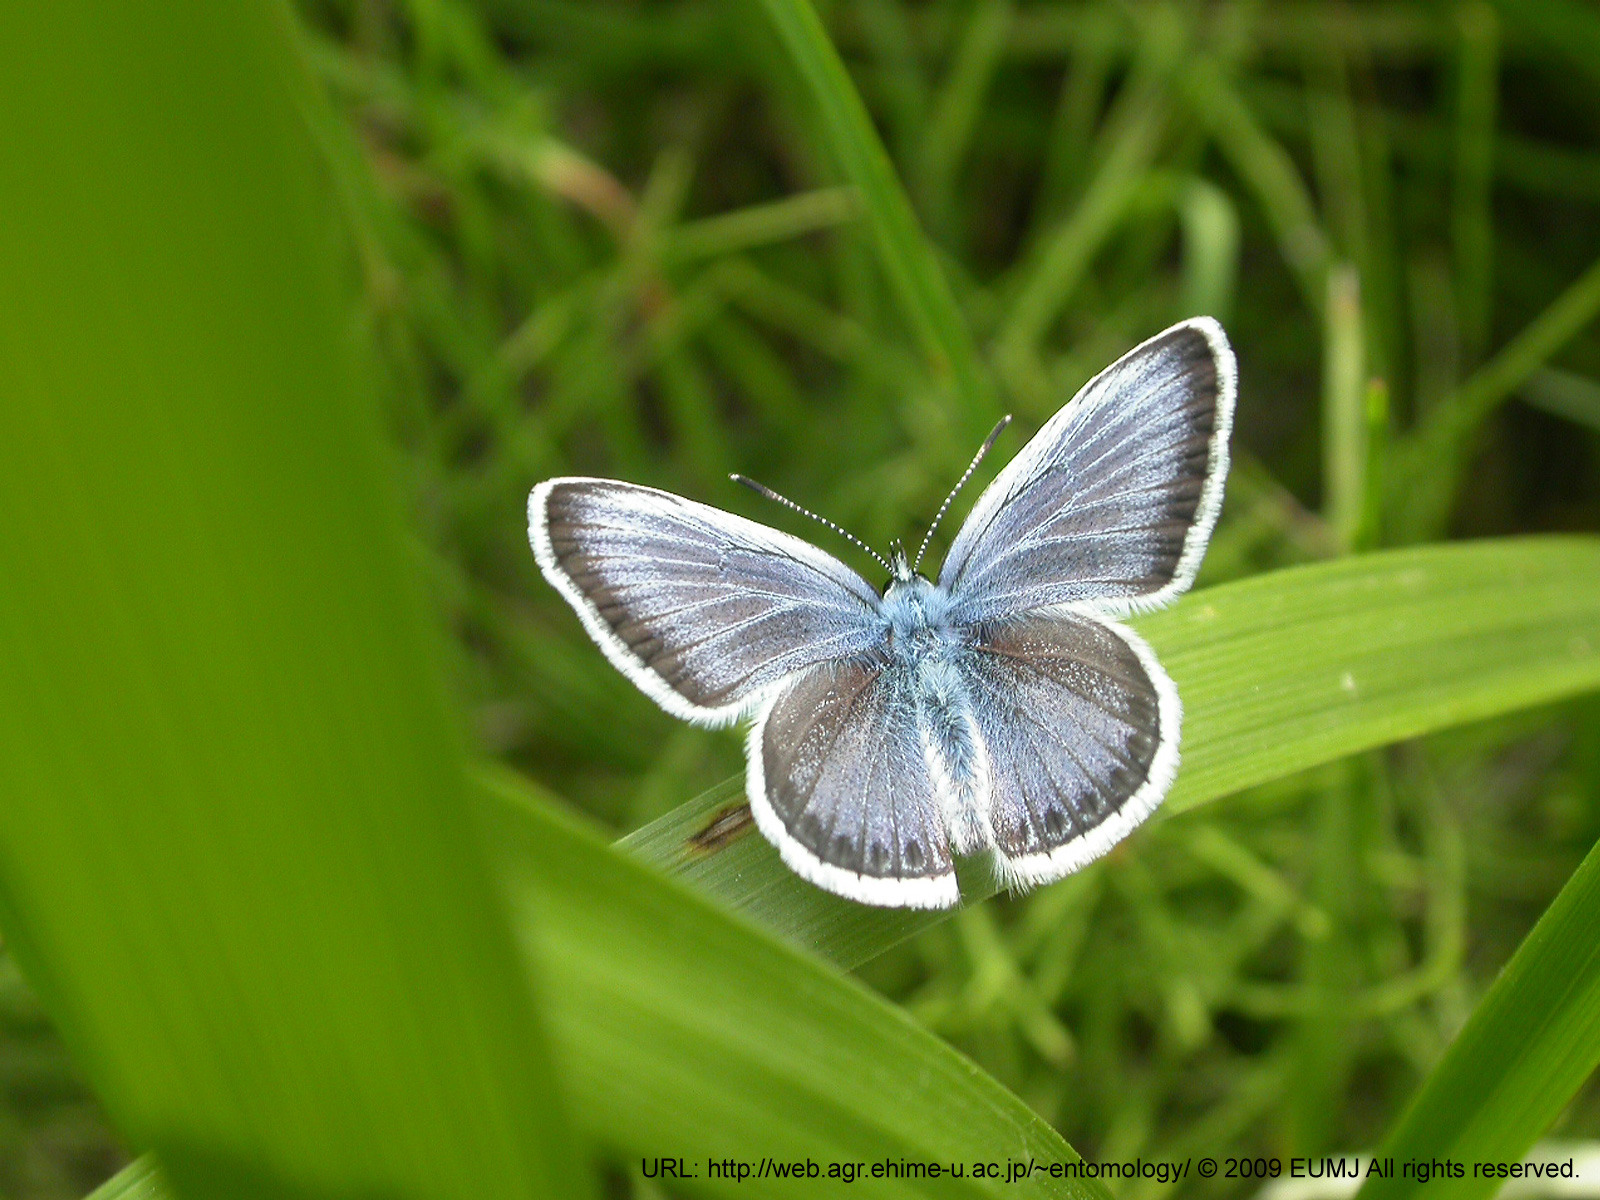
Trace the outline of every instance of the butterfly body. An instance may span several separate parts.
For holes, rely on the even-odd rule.
[[[1049,882],[1103,854],[1159,805],[1176,774],[1181,707],[1176,688],[1147,644],[1120,618],[1167,603],[1191,583],[1219,509],[1235,390],[1232,353],[1217,323],[1197,317],[1148,340],[1095,378],[1055,415],[978,499],[934,580],[923,577],[897,546],[881,594],[842,562],[795,537],[662,491],[601,479],[549,479],[529,496],[530,538],[539,564],[613,663],[672,714],[709,726],[750,716],[746,784],[755,822],[792,868],[816,885],[868,904],[943,908],[959,900],[952,856],[989,850],[1001,880],[1015,887]]]
[[[950,840],[957,853],[971,853],[987,843],[986,791],[969,689],[970,636],[950,618],[950,595],[939,584],[909,572],[891,580],[882,599],[886,670],[897,677],[891,685],[913,705],[924,756],[935,779]]]
[[[886,589],[880,604],[881,622],[888,651],[898,661],[913,661],[925,654],[937,653],[958,645],[958,631],[949,617],[949,596],[941,587],[920,576],[914,576],[907,581],[892,580]]]

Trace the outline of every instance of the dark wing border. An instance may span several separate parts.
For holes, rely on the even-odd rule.
[[[1230,444],[1238,387],[1237,359],[1219,322],[1209,317],[1197,317],[1181,323],[1173,328],[1192,327],[1201,333],[1208,342],[1216,369],[1218,389],[1212,438],[1210,442],[1206,480],[1172,580],[1165,587],[1146,597],[1136,597],[1114,602],[1096,602],[1095,610],[1109,616],[1124,616],[1165,606],[1192,586],[1220,514],[1230,462]],[[1145,645],[1143,651],[1154,662],[1154,656]],[[1156,664],[1161,679],[1167,678]]]

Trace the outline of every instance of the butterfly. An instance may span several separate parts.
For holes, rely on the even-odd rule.
[[[942,909],[960,900],[953,857],[988,850],[1001,883],[1021,888],[1057,880],[1106,852],[1156,809],[1176,776],[1181,715],[1179,693],[1148,644],[1121,619],[1166,605],[1192,584],[1221,507],[1237,381],[1233,352],[1215,320],[1195,317],[1146,340],[1092,379],[1044,425],[981,495],[951,545],[935,581],[917,573],[932,527],[913,563],[898,545],[880,562],[890,574],[881,592],[841,561],[797,537],[658,489],[599,478],[555,478],[535,486],[529,498],[530,541],[539,566],[611,662],[667,712],[696,724],[718,726],[749,718],[746,786],[755,823],[793,871],[824,889],[870,905]]]

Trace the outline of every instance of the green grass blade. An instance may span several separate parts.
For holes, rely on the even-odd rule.
[[[982,0],[975,8],[954,54],[948,77],[942,86],[925,127],[922,154],[922,196],[933,227],[947,235],[953,231],[955,185],[982,110],[983,98],[999,65],[1014,14],[1014,0]]]
[[[676,264],[704,258],[722,257],[852,221],[860,214],[854,190],[846,186],[805,192],[677,226],[664,234],[663,259]]]
[[[134,1161],[89,1195],[85,1200],[164,1200],[171,1195],[171,1190],[151,1157],[147,1156]]]
[[[1181,223],[1183,276],[1178,310],[1185,314],[1210,314],[1225,322],[1231,315],[1236,297],[1240,252],[1240,220],[1232,198],[1209,182],[1197,177],[1188,181],[1182,192],[1179,209]]]
[[[1327,239],[1319,223],[1308,188],[1288,151],[1265,131],[1216,61],[1203,55],[1190,64],[1184,78],[1190,102],[1217,145],[1260,204],[1272,226],[1284,260],[1294,274],[1309,310],[1319,314],[1324,300],[1324,276],[1331,260]]]
[[[1017,295],[998,339],[998,354],[1012,375],[1021,376],[1021,365],[1032,362],[1039,342],[1070,300],[1098,252],[1114,232],[1145,183],[1147,169],[1166,127],[1169,106],[1158,88],[1148,87],[1129,99],[1116,132],[1109,134],[1103,160],[1074,209],[1042,237],[1039,246],[1017,270],[1020,279]]]
[[[1478,360],[1486,343],[1492,315],[1494,230],[1491,203],[1498,92],[1500,34],[1495,10],[1486,2],[1465,5],[1458,11],[1459,47],[1457,56],[1456,113],[1451,227],[1462,337],[1469,362]]]
[[[868,113],[815,12],[808,0],[763,0],[766,9],[817,108],[822,134],[831,155],[847,180],[855,184],[877,247],[879,261],[895,290],[936,376],[955,385],[961,410],[979,415],[976,424],[982,424],[991,408],[989,389],[970,333],[945,276],[923,232]]]
[[[1360,278],[1353,264],[1341,263],[1328,272],[1328,299],[1324,314],[1323,409],[1323,514],[1331,531],[1345,550],[1353,549],[1358,543],[1367,501],[1367,383]]]
[[[0,8],[0,114],[12,150],[0,162],[0,367],[3,371],[0,578],[0,927],[107,1109],[133,1145],[156,1148],[181,1194],[194,1196],[361,1195],[520,1197],[584,1192],[524,970],[466,806],[462,751],[439,672],[439,645],[411,559],[377,403],[353,366],[337,215],[304,119],[310,97],[279,5],[190,3]]]
[[[1445,1159],[1464,1164],[1463,1178],[1442,1176],[1422,1185],[1413,1178],[1369,1178],[1359,1200],[1399,1200],[1424,1194],[1432,1200],[1484,1200],[1504,1186],[1504,1179],[1476,1175],[1476,1162],[1519,1162],[1600,1063],[1600,846],[1591,851],[1512,958],[1383,1144],[1379,1154],[1397,1161]]]
[[[1391,510],[1401,540],[1414,540],[1437,535],[1446,522],[1464,471],[1468,468],[1476,434],[1498,405],[1531,378],[1550,358],[1600,314],[1600,262],[1596,261],[1542,312],[1460,387],[1454,397],[1438,406],[1408,440],[1395,447],[1399,452]]]
[[[862,0],[851,6],[851,16],[858,26],[860,39],[859,54],[871,61],[877,75],[877,116],[893,154],[900,162],[913,163],[921,152],[933,91],[909,16],[900,0]]]
[[[1387,552],[1276,572],[1192,594],[1174,608],[1136,621],[1177,683],[1184,702],[1183,766],[1162,812],[1171,816],[1227,794],[1358,751],[1600,686],[1600,539],[1553,538],[1479,542]],[[750,829],[709,854],[690,840],[743,796],[740,781],[730,781],[624,839],[635,853],[689,878],[777,931],[837,963],[855,966],[942,916],[869,908],[828,895],[792,875],[760,836]],[[980,865],[962,877],[969,902],[994,890]]]
[[[1327,230],[1341,257],[1351,260],[1364,270],[1371,260],[1358,119],[1351,83],[1349,65],[1341,55],[1323,53],[1312,56],[1306,67],[1308,117],[1315,184]]]
[[[1124,52],[1119,17],[1111,5],[1084,6],[1082,23],[1066,52],[1066,69],[1044,151],[1040,181],[1035,199],[1036,219],[1055,219],[1078,190],[1090,161],[1092,144],[1109,85]]]
[[[1555,368],[1546,367],[1533,372],[1518,394],[1523,401],[1544,411],[1600,432],[1600,384],[1585,376]]]
[[[1600,84],[1600,15],[1581,0],[1498,0],[1497,7],[1506,24],[1521,27],[1561,56],[1572,66],[1588,76],[1591,82]]]

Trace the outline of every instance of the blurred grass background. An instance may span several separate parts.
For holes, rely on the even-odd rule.
[[[620,835],[738,772],[739,738],[673,722],[606,665],[535,569],[521,526],[527,488],[554,472],[604,473],[669,488],[813,538],[864,570],[859,555],[726,481],[738,469],[829,515],[874,544],[917,535],[997,414],[1019,417],[989,473],[1088,376],[1135,341],[1196,311],[1225,321],[1243,372],[1234,477],[1200,586],[1287,564],[1416,540],[1600,527],[1600,335],[1588,327],[1600,298],[1600,10],[1577,2],[1165,4],[862,0],[820,7],[940,256],[984,366],[977,388],[930,371],[761,9],[719,0],[309,0],[301,6],[309,67],[335,101],[318,134],[361,255],[359,331],[379,348],[424,562],[457,645],[456,686],[485,753],[505,759]],[[1332,1152],[1371,1146],[1600,831],[1600,706],[1586,699],[1337,763],[1149,828],[1097,867],[1032,896],[975,906],[868,965],[863,976],[1012,1087],[1089,1158]],[[79,1196],[121,1162],[121,1153],[11,964],[0,960],[0,1195]],[[1600,1137],[1600,1093],[1588,1091],[1554,1132]]]

